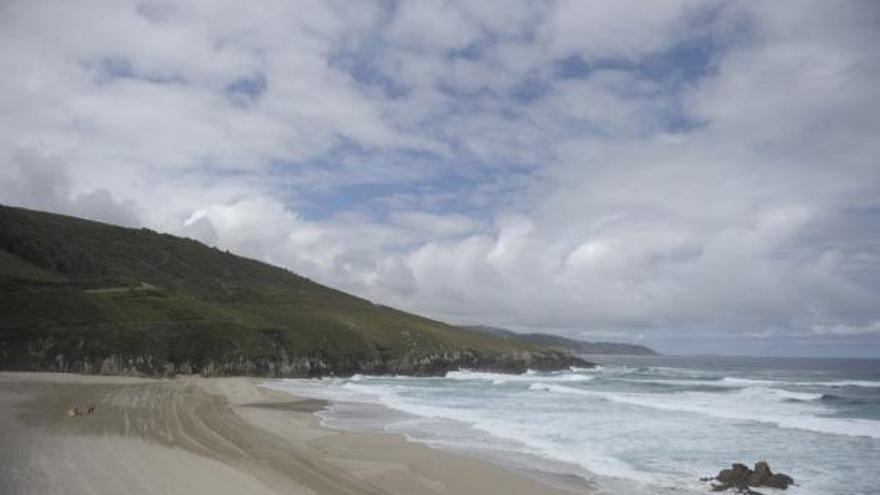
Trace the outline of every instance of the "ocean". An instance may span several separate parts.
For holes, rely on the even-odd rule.
[[[768,461],[773,470],[791,475],[798,484],[787,491],[793,495],[880,494],[876,477],[880,464],[880,360],[722,357],[718,356],[682,357],[669,356],[647,357],[586,356],[600,367],[556,372],[529,372],[519,375],[461,371],[434,378],[358,376],[315,380],[275,380],[265,385],[296,394],[332,400],[334,404],[319,414],[325,426],[342,429],[398,432],[420,442],[489,459],[559,486],[587,485],[607,494],[684,494],[708,492],[708,483],[698,481],[736,462]]]

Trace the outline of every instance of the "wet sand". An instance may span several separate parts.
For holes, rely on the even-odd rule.
[[[260,380],[244,378],[215,378],[185,377],[167,380],[40,373],[0,373],[0,483],[4,493],[21,494],[157,494],[381,494],[406,495],[429,494],[467,495],[471,494],[550,495],[567,493],[485,461],[430,448],[393,434],[340,432],[319,426],[313,413],[324,407],[323,401],[301,398],[257,386]],[[97,405],[94,414],[69,418],[66,411],[77,402]]]

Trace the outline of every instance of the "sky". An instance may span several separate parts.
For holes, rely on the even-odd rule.
[[[177,234],[283,267],[362,297],[453,323],[481,324],[595,340],[644,343],[666,353],[700,353],[880,357],[880,1],[810,0],[759,2],[693,0],[586,2],[577,0],[383,1],[58,1],[1,0],[0,22],[0,202]]]

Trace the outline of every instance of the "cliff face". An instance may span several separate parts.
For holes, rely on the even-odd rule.
[[[91,373],[165,375],[184,373],[302,377],[361,373],[435,375],[461,368],[514,372],[590,366],[586,362],[549,347],[466,330],[376,304],[315,283],[289,271],[213,249],[195,241],[139,229],[129,229],[58,215],[0,206],[0,369],[61,371]]]
[[[304,378],[330,376],[349,376],[354,374],[379,375],[443,376],[449,371],[468,369],[506,373],[522,373],[528,370],[554,370],[570,366],[587,367],[591,364],[561,353],[528,351],[505,354],[482,354],[471,351],[457,351],[420,355],[403,356],[399,358],[383,358],[353,355],[344,357],[315,355],[292,356],[281,350],[274,356],[251,358],[245,355],[231,356],[224,360],[209,359],[197,361],[171,362],[164,357],[146,354],[134,355],[113,354],[95,357],[79,355],[49,354],[38,351],[20,353],[3,361],[1,369],[24,371],[42,371],[115,375],[154,376],[170,377],[179,374],[199,374],[203,376],[252,376],[286,378]]]

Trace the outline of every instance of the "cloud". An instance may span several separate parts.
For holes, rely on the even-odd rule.
[[[132,227],[140,226],[137,206],[132,200],[118,201],[107,189],[96,189],[75,194],[66,164],[58,157],[41,155],[37,150],[25,149],[17,153],[12,160],[11,174],[0,177],[0,187],[5,193],[2,201],[31,208],[67,214],[114,224]]]
[[[64,2],[6,2],[0,17],[0,60],[11,75],[0,80],[0,162],[0,201],[181,234],[282,266],[371,299],[444,319],[632,340],[643,334],[647,343],[714,341],[724,338],[770,342],[815,338],[871,340],[880,296],[880,196],[878,84],[878,9],[870,2],[616,2],[612,5],[570,1],[436,2],[266,2],[243,11],[233,2],[86,2],[73,7]]]
[[[715,2],[705,2],[689,0],[679,0],[663,2],[645,2],[637,0],[628,0],[606,3],[583,2],[576,0],[565,0],[553,3],[546,21],[539,31],[541,38],[556,52],[578,52],[591,59],[614,57],[635,58],[650,52],[661,51],[682,39],[682,34],[687,32],[689,18],[712,7]]]
[[[850,336],[873,335],[880,334],[880,321],[874,321],[867,324],[858,326],[848,325],[818,326],[814,326],[808,335],[813,336]]]
[[[406,46],[412,49],[445,51],[464,48],[480,36],[480,27],[472,17],[467,16],[456,2],[440,2],[417,0],[410,2],[402,2],[397,5],[394,18],[388,27],[386,37],[393,43]]]

